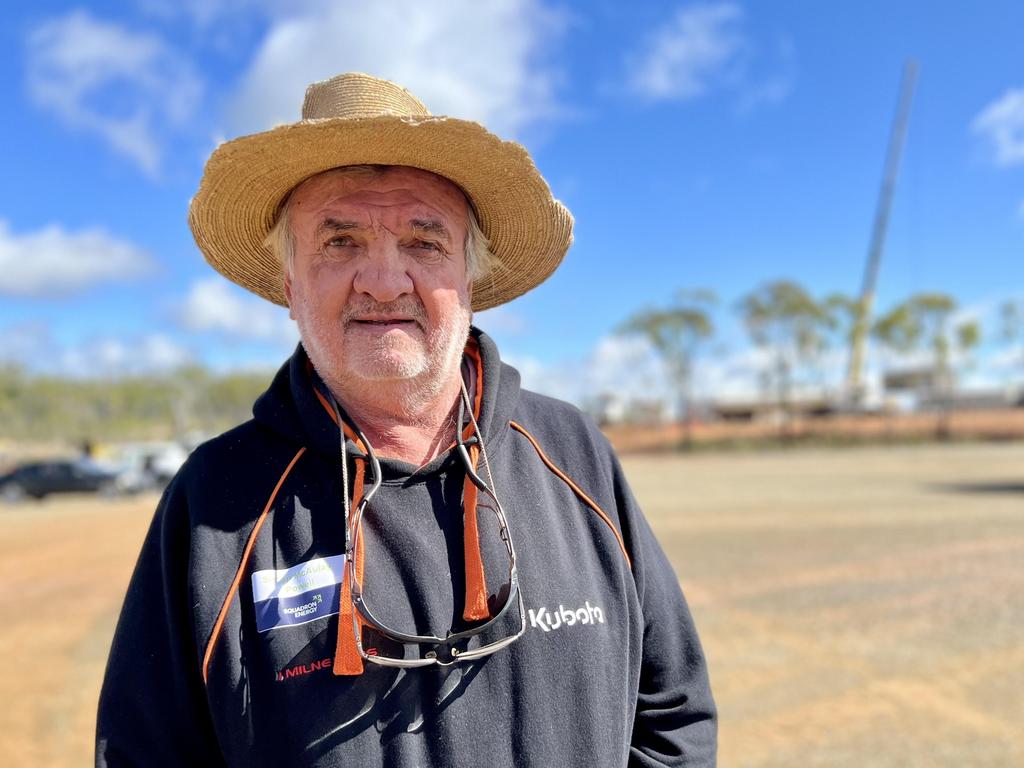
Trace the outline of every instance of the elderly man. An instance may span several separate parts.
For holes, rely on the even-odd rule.
[[[254,419],[198,448],[168,489],[144,545],[116,632],[99,706],[97,765],[710,766],[715,762],[715,714],[701,648],[675,576],[632,497],[614,454],[595,426],[570,406],[520,389],[518,373],[500,361],[494,342],[470,324],[472,312],[504,303],[546,280],[569,248],[572,221],[520,146],[502,141],[476,123],[430,116],[418,99],[392,83],[350,73],[309,87],[300,123],[228,142],[213,153],[191,209],[190,223],[203,254],[222,274],[271,301],[288,305],[303,342],[254,407]]]

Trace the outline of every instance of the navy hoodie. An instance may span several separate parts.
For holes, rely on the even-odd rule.
[[[608,442],[588,418],[564,403],[520,389],[518,372],[500,362],[494,342],[474,328],[483,377],[478,419],[495,488],[515,547],[524,612],[516,605],[470,644],[495,642],[526,625],[521,638],[482,660],[402,670],[365,663],[360,674],[338,674],[339,642],[353,636],[351,616],[340,612],[345,542],[340,436],[320,382],[300,347],[254,406],[254,419],[200,446],[167,488],[132,576],[114,639],[98,708],[97,766],[231,765],[236,766],[714,766],[717,724],[703,654],[676,577],[639,509]],[[362,519],[365,551],[362,593],[380,623],[400,632],[444,636],[479,624],[464,618],[467,589],[463,503],[466,469],[453,449],[423,467],[382,459],[382,483]],[[479,550],[492,612],[508,579],[508,557],[487,499],[481,495],[478,517]],[[356,494],[357,447],[350,442],[347,495]]]

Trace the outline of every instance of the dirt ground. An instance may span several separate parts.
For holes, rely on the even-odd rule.
[[[638,495],[676,567],[702,634],[721,715],[721,765],[726,766],[901,766],[1024,766],[1024,443],[735,455],[702,455],[686,458],[630,458],[626,467]]]
[[[721,715],[720,765],[761,767],[1024,766],[1024,443],[650,457],[632,456],[624,461],[633,486],[678,571],[703,637]],[[4,662],[0,691],[0,766],[78,766],[90,762],[95,702],[115,617],[156,497],[105,501],[80,498],[0,508],[0,657]]]

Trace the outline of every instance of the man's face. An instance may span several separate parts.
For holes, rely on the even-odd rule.
[[[439,390],[458,365],[468,332],[471,306],[464,251],[468,205],[462,192],[452,183],[427,171],[395,166],[377,174],[367,171],[348,175],[330,171],[307,180],[292,192],[289,213],[295,247],[294,266],[284,285],[292,317],[297,322],[306,350],[318,371],[328,384],[354,399],[387,382],[409,383],[426,394]]]

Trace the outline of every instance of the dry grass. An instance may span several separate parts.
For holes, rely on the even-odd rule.
[[[721,711],[721,765],[726,766],[929,766],[1015,766],[1024,764],[1024,513],[1024,444],[1005,444],[720,455],[630,457],[625,463],[634,487],[680,574],[702,633]],[[90,760],[95,701],[116,613],[156,498],[108,502],[82,498],[0,508],[0,655],[6,664],[0,687],[0,765],[73,766]]]

